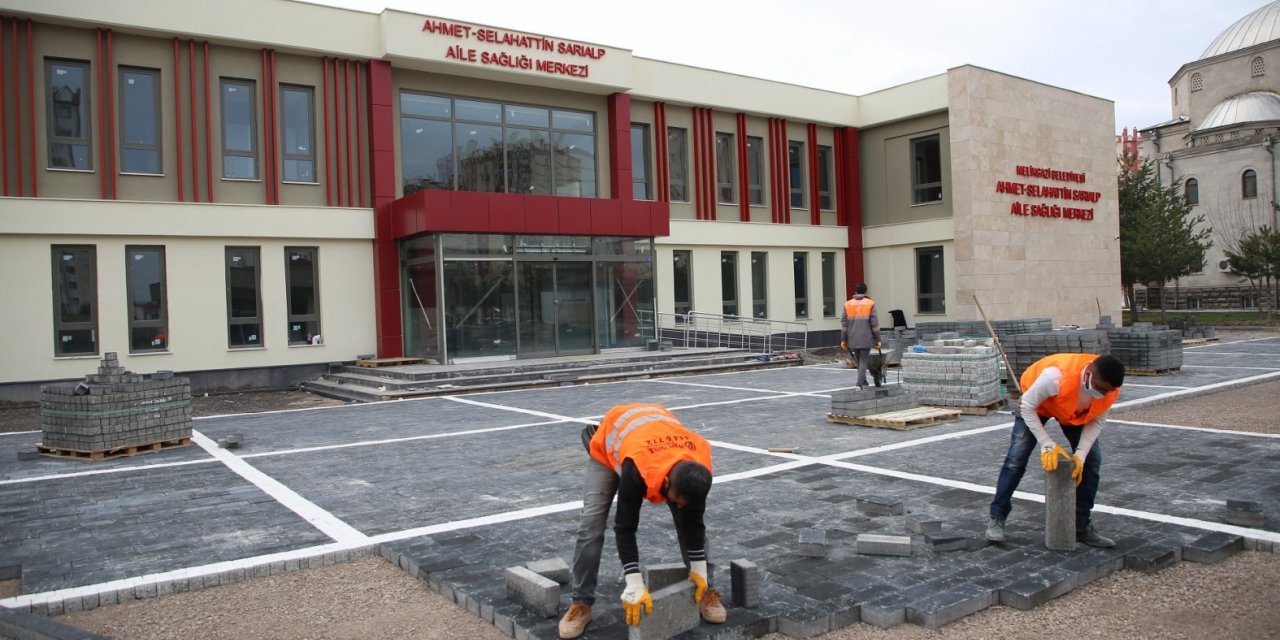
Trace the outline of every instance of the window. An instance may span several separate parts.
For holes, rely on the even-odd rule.
[[[52,252],[55,356],[97,355],[96,247],[89,245],[53,245]]]
[[[763,184],[763,137],[747,136],[748,187],[749,203],[753,205],[764,205]]]
[[[752,315],[756,318],[768,318],[767,298],[768,282],[767,252],[751,252],[752,303]]]
[[[1201,74],[1197,72],[1192,74],[1190,78],[1190,88],[1191,92],[1197,92],[1201,90],[1203,86],[1203,82]]]
[[[1257,185],[1256,172],[1251,169],[1246,169],[1241,176],[1241,188],[1242,198],[1247,199],[1257,198]]]
[[[283,181],[317,183],[314,135],[314,89],[310,87],[290,86],[281,85],[281,89],[283,148]]]
[[[1198,180],[1194,178],[1188,178],[1184,185],[1184,194],[1187,204],[1193,206],[1198,205]]]
[[[806,206],[804,159],[804,143],[799,141],[789,141],[788,146],[789,179],[790,185],[790,202],[792,207],[802,208]]]
[[[318,247],[285,247],[285,265],[288,318],[289,345],[310,344],[321,344],[318,274]]]
[[[125,250],[129,321],[129,341],[131,353],[161,351],[168,349],[167,306],[165,248],[160,246],[127,246]]]
[[[722,314],[729,316],[738,316],[737,275],[737,252],[725,251],[721,253]]]
[[[795,306],[795,318],[808,318],[807,292],[807,260],[808,254],[804,252],[794,252],[793,257],[793,271]]]
[[[631,156],[633,199],[642,200],[652,200],[649,176],[649,125],[632,123],[631,128]]]
[[[262,347],[262,322],[259,267],[260,249],[256,247],[227,247],[225,252],[226,260],[226,282],[229,338],[229,348]]]
[[[46,96],[49,150],[49,168],[92,170],[91,110],[89,84],[89,62],[47,59],[46,64],[46,83],[48,88]]]
[[[945,298],[943,262],[943,247],[929,247],[915,249],[917,270],[917,314],[945,314]]]
[[[735,175],[735,161],[736,153],[733,134],[717,132],[715,138],[717,192],[718,203],[733,204],[737,202],[734,183]]]
[[[821,210],[834,210],[832,189],[833,175],[832,149],[828,146],[818,146],[818,156],[819,198],[819,206]]]
[[[835,272],[836,254],[832,252],[822,252],[821,257],[822,303],[823,317],[831,318],[836,316],[835,293]]]
[[[669,197],[671,201],[689,202],[689,195],[687,186],[688,164],[687,130],[682,128],[668,127]]]
[[[1246,309],[1257,309],[1257,295],[1254,293],[1246,293],[1241,296],[1241,308]]]
[[[692,303],[691,254],[691,250],[674,250],[673,255],[673,272],[674,312],[679,316],[684,316],[692,310]]]
[[[406,195],[425,189],[594,197],[597,189],[594,124],[595,116],[591,113],[406,92],[400,92],[402,189]]]
[[[124,173],[162,174],[160,98],[160,75],[158,70],[121,67],[119,73],[120,133],[121,137],[120,162],[120,171]]]
[[[940,149],[940,139],[938,135],[911,140],[911,146],[913,161],[912,177],[913,191],[913,204],[922,204],[940,201],[942,197],[942,183]]]
[[[228,79],[224,78],[221,82],[221,105],[223,160],[223,177],[233,179],[258,179],[257,157],[256,112],[255,85],[253,81]]]
[[[1264,59],[1260,56],[1253,58],[1251,62],[1251,77],[1261,77],[1265,75],[1265,64]]]

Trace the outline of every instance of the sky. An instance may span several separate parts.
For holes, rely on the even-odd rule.
[[[970,64],[1115,101],[1117,129],[1151,126],[1171,119],[1168,81],[1183,64],[1197,60],[1216,36],[1237,20],[1267,3],[1263,0],[636,0],[473,0],[468,2],[428,0],[307,0],[314,3],[377,12],[387,8],[631,50],[632,55],[857,95],[943,73],[951,67]]]

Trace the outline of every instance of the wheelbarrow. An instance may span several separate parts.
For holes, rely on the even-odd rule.
[[[868,367],[868,372],[871,377],[874,384],[877,387],[883,386],[886,378],[885,372],[886,366],[886,359],[881,349],[877,348],[874,353],[869,354]],[[851,358],[850,367],[857,369],[857,358],[852,348],[845,347]]]

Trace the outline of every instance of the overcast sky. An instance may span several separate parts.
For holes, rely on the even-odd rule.
[[[1181,65],[1196,60],[1222,30],[1266,2],[1262,0],[580,0],[308,0],[317,3],[379,12],[383,7],[627,49],[639,56],[859,95],[941,73],[957,65],[971,64],[1115,101],[1117,130],[1153,125],[1170,119],[1168,81]]]

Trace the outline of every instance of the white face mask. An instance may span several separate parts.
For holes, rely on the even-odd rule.
[[[1084,376],[1083,381],[1085,389],[1090,397],[1094,399],[1102,399],[1106,394],[1095,389],[1092,384],[1093,378],[1092,374],[1086,373]]]

